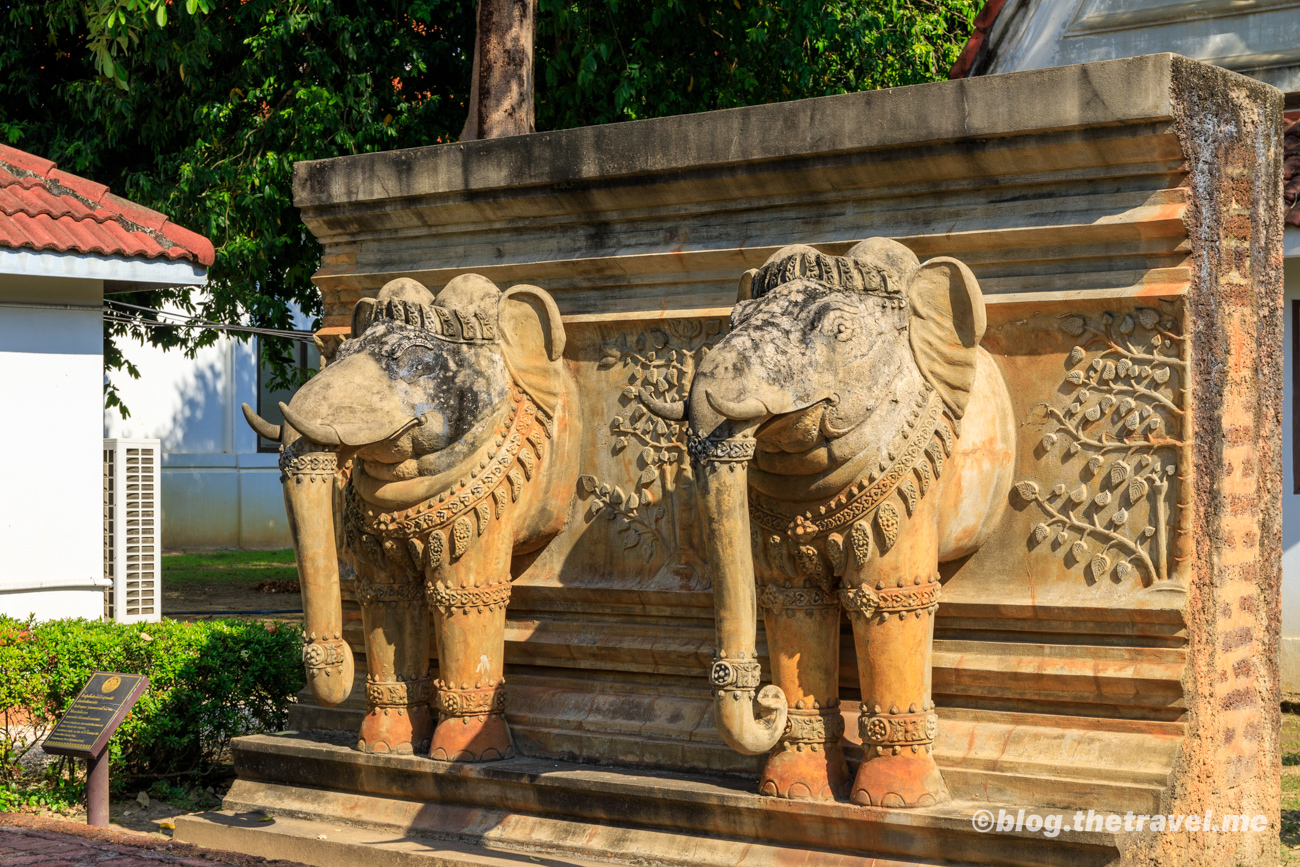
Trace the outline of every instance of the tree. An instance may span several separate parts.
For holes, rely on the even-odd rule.
[[[626,0],[539,0],[538,53],[539,93],[537,111],[539,128],[562,128],[687,113],[898,86],[943,79],[963,47],[983,0],[665,0],[637,3]]]
[[[473,75],[468,115],[459,140],[484,139],[531,133],[535,128],[534,44],[536,0],[479,0],[472,68]]]
[[[165,0],[16,0],[0,18],[0,136],[207,235],[218,249],[205,294],[182,289],[138,293],[124,300],[151,308],[169,301],[210,321],[246,320],[259,327],[288,328],[291,303],[316,316],[321,302],[309,278],[319,265],[320,247],[302,225],[292,204],[292,164],[296,161],[527,131],[534,125],[530,94],[537,74],[537,126],[554,129],[906,84],[943,77],[968,35],[979,0],[650,0],[482,0],[482,9],[469,0],[188,0],[182,7]],[[216,331],[141,328],[105,323],[106,403],[117,404],[110,376],[135,372],[122,348],[130,337],[191,352],[216,340]],[[262,340],[263,359],[288,375],[290,347],[281,341]],[[474,70],[478,70],[477,102],[470,98]]]

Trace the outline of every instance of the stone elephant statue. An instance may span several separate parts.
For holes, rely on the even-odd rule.
[[[342,634],[338,551],[353,563],[366,643],[366,713],[357,748],[366,752],[427,753],[434,759],[481,762],[513,756],[513,741],[504,716],[503,644],[513,556],[538,548],[562,528],[576,490],[576,385],[561,357],[566,337],[554,302],[544,290],[524,284],[502,291],[480,275],[461,275],[435,296],[415,280],[396,279],[354,308],[351,332],[329,364],[282,407],[284,426],[271,425],[243,406],[250,424],[265,437],[280,440],[282,481],[302,586],[306,636],[304,658],[309,686],[318,703],[332,707],[349,696],[353,678],[353,656]],[[428,642],[431,616],[436,637],[440,679],[430,680]]]
[[[701,362],[684,404],[668,404],[640,395],[653,412],[688,421],[688,449],[695,468],[716,617],[717,649],[711,672],[716,724],[725,743],[745,755],[771,751],[760,777],[760,792],[785,798],[849,798],[860,805],[918,808],[950,798],[931,751],[938,724],[931,695],[931,646],[940,590],[938,564],[974,552],[990,534],[1006,507],[1015,457],[1015,423],[1005,378],[980,344],[986,323],[983,297],[972,271],[951,257],[920,262],[909,249],[891,240],[874,237],[837,258],[803,245],[786,247],[743,277],[728,333]],[[862,696],[859,724],[864,758],[851,785],[843,748],[838,683],[841,610],[848,612],[854,634]],[[756,609],[763,613],[773,684],[761,688],[756,648]]]

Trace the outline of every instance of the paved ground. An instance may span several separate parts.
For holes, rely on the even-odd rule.
[[[143,867],[160,867],[164,865],[183,865],[187,867],[210,867],[214,864],[237,865],[241,867],[306,867],[298,862],[265,859],[187,845],[156,837],[114,829],[100,829],[64,820],[0,813],[0,863],[6,867]]]

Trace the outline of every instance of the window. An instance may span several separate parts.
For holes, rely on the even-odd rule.
[[[259,363],[258,374],[258,383],[257,414],[268,422],[278,425],[283,423],[283,417],[278,404],[281,402],[288,403],[297,389],[283,389],[271,390],[268,385],[273,378],[273,372],[269,367]],[[297,368],[300,373],[306,370],[319,370],[320,362],[319,352],[313,343],[299,342],[293,348]],[[258,435],[258,452],[277,452],[280,444],[264,438]]]

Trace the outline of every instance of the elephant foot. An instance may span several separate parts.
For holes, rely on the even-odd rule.
[[[427,703],[429,689],[427,681],[380,683],[367,682],[367,690],[370,707],[361,725],[357,749],[365,753],[407,755],[427,751],[433,726],[432,713]],[[419,703],[407,704],[407,700]]]
[[[450,716],[442,718],[434,731],[429,754],[431,759],[459,762],[485,762],[512,758],[515,754],[512,736],[503,713],[490,713],[470,716]]]
[[[844,798],[848,793],[850,778],[848,766],[841,745],[779,743],[767,761],[760,779],[760,794],[796,800],[834,800]]]
[[[896,756],[889,748],[882,754],[868,756],[860,765],[852,787],[851,802],[863,806],[906,808],[928,807],[950,800],[950,796],[940,772],[930,752],[923,746],[914,753],[910,747],[905,747]]]
[[[798,800],[832,800],[844,798],[849,792],[850,775],[841,744],[845,724],[838,708],[821,711],[789,710],[786,732],[769,756],[760,778],[759,793],[770,796]]]

